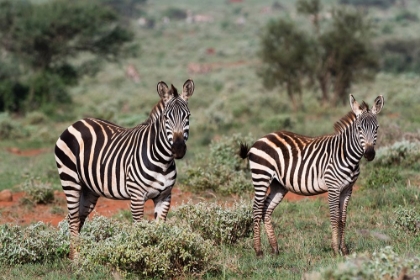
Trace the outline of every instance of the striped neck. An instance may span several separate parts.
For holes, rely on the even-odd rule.
[[[352,112],[350,112],[339,121],[334,126],[336,133],[333,138],[338,142],[340,147],[344,154],[347,161],[352,163],[352,165],[358,165],[362,157],[363,157],[364,151],[359,139],[359,136],[357,126],[357,120],[356,115]]]
[[[171,150],[171,146],[166,135],[164,115],[165,105],[162,99],[152,110],[147,120],[142,124],[149,126],[150,140],[149,144],[154,158],[158,161],[164,163],[170,164],[174,161],[173,154]]]

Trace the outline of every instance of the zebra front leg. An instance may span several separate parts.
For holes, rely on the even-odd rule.
[[[263,220],[269,241],[272,248],[272,254],[279,254],[278,244],[276,236],[273,228],[272,221],[272,214],[274,210],[281,201],[288,191],[277,181],[273,180],[270,186],[270,195],[266,198],[263,213]]]
[[[131,196],[130,206],[133,219],[133,221],[138,222],[142,220],[143,218],[144,213],[144,209],[145,201],[146,201],[145,196],[133,196],[132,198]]]
[[[169,195],[164,196],[160,196],[152,201],[154,201],[154,216],[155,220],[159,220],[166,221],[166,218],[169,211],[171,200],[171,195],[169,192]]]
[[[340,194],[340,210],[339,208],[340,214],[339,226],[340,244],[340,249],[342,254],[344,255],[348,255],[349,253],[348,249],[345,243],[345,228],[346,224],[347,208],[352,192],[352,186]]]
[[[330,213],[330,219],[332,234],[332,248],[334,252],[335,256],[339,254],[339,243],[338,243],[340,239],[339,236],[339,224],[338,224],[340,217],[339,207],[339,203],[340,195],[339,190],[332,190],[328,192],[329,211]]]

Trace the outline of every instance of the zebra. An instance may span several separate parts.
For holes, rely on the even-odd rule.
[[[78,256],[71,239],[76,239],[82,228],[86,218],[93,210],[99,197],[106,197],[111,199],[130,200],[130,206],[134,222],[143,219],[144,205],[148,199],[152,199],[154,203],[154,216],[156,220],[165,220],[170,207],[171,197],[171,191],[175,183],[177,173],[174,159],[182,159],[186,153],[187,148],[186,144],[189,134],[189,123],[190,113],[187,102],[194,92],[194,84],[192,80],[188,80],[184,83],[182,93],[178,94],[177,90],[172,84],[170,88],[162,81],[157,84],[157,91],[161,99],[153,108],[147,120],[133,128],[125,128],[104,120],[93,118],[86,118],[78,121],[68,127],[57,140],[55,147],[55,158],[61,182],[67,201],[70,236],[70,260]]]
[[[328,198],[332,236],[332,248],[336,256],[340,251],[344,255],[348,254],[344,236],[347,206],[352,193],[352,189],[360,173],[359,164],[363,156],[369,161],[373,160],[375,156],[374,147],[376,143],[378,124],[376,116],[384,106],[384,99],[382,95],[378,96],[370,110],[368,105],[364,102],[360,105],[351,94],[350,97],[351,111],[334,125],[335,134],[316,137],[308,137],[285,131],[271,133],[257,140],[250,148],[247,144],[241,143],[239,154],[243,159],[248,158],[255,192],[253,206],[254,249],[258,257],[263,255],[260,238],[260,220],[264,223],[273,254],[279,254],[278,245],[271,220],[272,212],[289,191],[296,194],[307,196],[315,195],[328,192]]]

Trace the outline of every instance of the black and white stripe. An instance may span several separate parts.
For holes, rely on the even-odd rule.
[[[328,192],[328,196],[332,234],[332,246],[336,255],[340,249],[343,254],[349,253],[345,244],[344,233],[347,205],[351,195],[353,186],[359,175],[359,162],[363,156],[369,161],[375,158],[375,147],[378,125],[376,117],[383,107],[384,101],[383,96],[378,96],[373,107],[370,111],[366,103],[359,105],[352,95],[350,95],[350,103],[352,111],[335,124],[335,134],[318,137],[308,137],[285,131],[271,133],[256,141],[250,149],[242,143],[240,154],[242,158],[248,157],[255,193],[253,209],[254,215],[254,248],[257,255],[262,255],[260,236],[260,220],[264,223],[273,253],[278,253],[278,246],[271,220],[271,215],[275,208],[289,191],[301,195],[309,196]]]
[[[70,232],[73,237],[77,236],[81,229],[86,218],[94,208],[100,196],[115,199],[130,200],[133,218],[136,222],[143,217],[144,203],[149,199],[153,199],[155,206],[155,218],[165,220],[170,207],[171,193],[177,174],[175,164],[175,160],[183,157],[186,152],[186,143],[189,133],[189,121],[190,113],[187,102],[194,90],[194,84],[192,80],[187,80],[184,84],[182,93],[178,94],[177,90],[173,86],[169,87],[163,82],[158,83],[157,90],[161,98],[160,102],[154,107],[148,119],[143,123],[133,128],[125,128],[103,120],[92,118],[83,119],[69,126],[57,140],[55,148],[55,156],[61,183],[67,199]],[[70,259],[74,257],[75,251],[71,245]]]

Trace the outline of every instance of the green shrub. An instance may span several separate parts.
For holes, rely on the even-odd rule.
[[[6,224],[0,225],[0,263],[3,264],[13,265],[29,263],[42,263],[46,261],[53,261],[57,258],[62,258],[66,256],[69,251],[68,230],[65,228],[67,223],[61,223],[58,230],[41,222],[25,227],[14,225],[10,225]]]
[[[234,135],[230,137],[223,137],[218,141],[212,141],[210,145],[210,151],[198,155],[193,166],[188,166],[186,173],[186,178],[182,179],[181,183],[185,185],[193,191],[197,192],[209,190],[223,194],[236,194],[252,191],[252,183],[249,175],[247,161],[242,159],[237,155],[239,150],[239,144],[241,141],[253,143],[250,136],[246,137],[239,135]]]
[[[186,18],[187,18],[187,14],[186,10],[178,8],[172,7],[168,8],[167,9],[164,13],[164,17],[165,16],[172,20],[182,20]]]
[[[54,191],[50,184],[43,183],[33,179],[28,179],[24,184],[22,188],[26,193],[26,197],[21,201],[25,204],[45,204],[52,203],[54,200]]]
[[[403,179],[401,175],[399,170],[394,168],[394,169],[390,168],[380,167],[373,170],[372,170],[366,179],[366,183],[364,187],[364,188],[375,189],[383,188],[387,188],[395,186],[395,184],[402,182]]]
[[[420,145],[418,142],[400,141],[402,142],[397,142],[390,146],[378,149],[375,160],[374,165],[378,167],[402,167],[419,168],[420,156]]]
[[[174,212],[174,216],[178,217],[190,227],[191,231],[200,233],[203,238],[214,241],[217,244],[235,244],[239,239],[251,236],[253,223],[252,214],[252,206],[248,203],[242,203],[236,203],[232,208],[226,207],[222,207],[216,203],[210,204],[205,203],[191,204],[186,204],[181,206]]]
[[[12,139],[14,140],[27,137],[29,135],[28,131],[17,122],[12,119],[7,113],[1,113],[0,116],[0,139],[4,140],[8,139]]]
[[[152,223],[145,221],[133,223],[123,223],[105,218],[95,218],[87,223],[91,227],[86,227],[86,231],[81,234],[79,245],[80,253],[76,266],[83,270],[95,269],[96,265],[105,265],[110,266],[125,275],[129,274],[142,275],[142,277],[169,278],[186,274],[199,275],[211,270],[217,270],[217,252],[210,241],[204,239],[198,234],[187,228],[182,228],[165,223]],[[94,231],[99,228],[104,234],[100,239]],[[107,234],[112,227],[112,235]]]
[[[412,233],[417,234],[420,232],[420,214],[416,212],[415,208],[408,209],[402,208],[401,206],[396,210],[394,212],[397,216],[396,220],[394,221],[394,225],[398,228],[404,232],[408,232]]]
[[[370,279],[374,280],[389,279],[400,279],[399,277],[403,269],[408,269],[408,274],[420,271],[420,256],[416,256],[404,257],[400,256],[393,251],[392,247],[388,246],[372,254],[367,253],[361,254],[354,254],[344,262],[339,264],[335,267],[331,266],[323,269],[319,272],[315,272],[305,275],[303,279]]]

